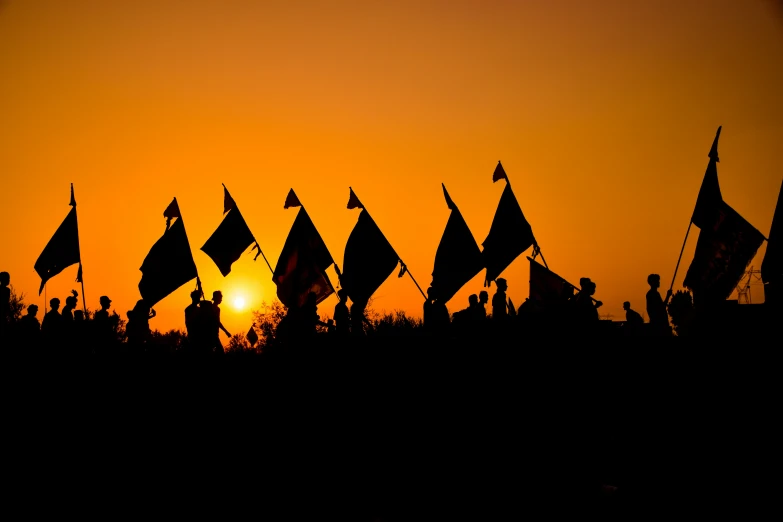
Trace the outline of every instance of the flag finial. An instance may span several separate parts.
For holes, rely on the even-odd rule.
[[[169,205],[164,211],[163,216],[166,217],[166,230],[170,229],[171,220],[176,217],[177,218],[181,218],[181,216],[176,197],[174,197],[172,201]]]
[[[493,183],[501,179],[505,179],[508,183],[508,179],[500,160],[499,160],[497,165],[493,174]]]
[[[718,149],[718,142],[721,132],[722,126],[719,126],[711,148],[708,157],[712,159],[717,162],[719,162]]]
[[[347,206],[348,209],[353,209],[357,208],[364,209],[362,204],[350,186],[349,188],[350,192],[349,199]]]
[[[284,209],[288,209],[290,207],[302,207],[301,203],[296,195],[292,189],[290,189],[285,201],[284,205]]]
[[[70,201],[69,205],[75,208],[76,204],[74,193],[73,183],[71,183],[71,189]]]

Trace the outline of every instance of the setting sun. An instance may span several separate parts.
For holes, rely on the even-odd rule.
[[[244,309],[246,304],[246,299],[242,296],[236,296],[233,300],[233,307],[237,310],[239,311]]]

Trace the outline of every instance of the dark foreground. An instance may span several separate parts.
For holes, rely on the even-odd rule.
[[[551,519],[566,513],[626,520],[652,514],[674,517],[759,509],[779,496],[774,477],[779,467],[779,364],[762,339],[747,338],[719,345],[672,339],[645,340],[617,339],[607,343],[557,344],[539,340],[483,346],[466,343],[437,346],[413,338],[331,349],[303,346],[264,355],[236,354],[198,358],[172,355],[72,359],[13,356],[3,360],[3,412],[7,510],[27,513],[90,516],[244,516],[297,520],[452,520]]]

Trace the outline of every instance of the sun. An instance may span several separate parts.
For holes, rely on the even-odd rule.
[[[245,298],[242,296],[235,296],[232,303],[234,308],[239,311],[243,310],[245,308],[246,302]]]

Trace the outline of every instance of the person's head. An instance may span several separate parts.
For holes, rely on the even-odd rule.
[[[212,299],[215,304],[219,304],[222,302],[223,296],[222,297],[222,292],[218,290],[215,290],[212,295]]]
[[[478,295],[474,294],[471,294],[469,297],[469,305],[472,306],[478,305],[479,300]]]
[[[133,309],[133,313],[134,317],[140,318],[144,318],[148,316],[151,308],[147,304],[144,299],[139,299]]]
[[[101,296],[99,299],[102,309],[107,310],[108,310],[110,306],[112,301],[111,300],[108,296]]]
[[[10,283],[10,275],[8,272],[4,271],[0,273],[0,285],[3,286],[8,286]]]
[[[650,274],[647,279],[648,284],[654,289],[659,287],[660,285],[660,276],[657,274]]]
[[[201,296],[201,292],[197,290],[193,290],[190,294],[191,299],[193,304],[197,304],[199,301]]]
[[[29,315],[35,317],[38,311],[38,307],[36,304],[32,304],[27,307],[28,316]]]
[[[60,302],[59,298],[54,297],[56,298],[51,298],[49,303],[52,310],[56,311],[58,310],[60,306]]]
[[[75,310],[73,314],[74,316],[74,320],[77,321],[83,321],[84,319],[84,315],[82,310]]]
[[[66,306],[72,309],[76,307],[78,303],[78,299],[77,298],[78,294],[74,291],[72,291],[72,295],[68,296],[66,299]]]
[[[623,304],[623,309],[627,311],[628,310],[630,309],[630,302],[626,301]]]
[[[437,299],[437,291],[434,287],[430,286],[427,290],[427,295],[429,300],[433,300]]]
[[[498,290],[506,290],[507,288],[507,281],[503,278],[497,278],[496,283]]]
[[[342,289],[338,290],[337,294],[340,301],[346,301],[347,297],[347,292],[344,288],[340,288]]]
[[[489,302],[488,292],[482,290],[479,294],[479,301],[481,304],[485,304]]]

